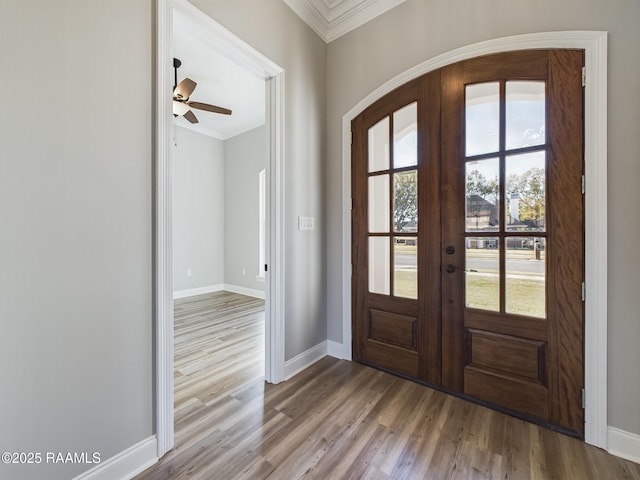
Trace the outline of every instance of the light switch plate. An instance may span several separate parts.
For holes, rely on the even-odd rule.
[[[315,228],[315,221],[314,217],[305,217],[299,216],[298,219],[298,230],[302,231],[303,230],[314,230]]]

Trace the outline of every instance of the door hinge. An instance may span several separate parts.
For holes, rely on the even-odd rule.
[[[582,86],[585,87],[586,85],[586,67],[582,67]]]
[[[585,390],[583,387],[582,392],[582,408],[585,409],[586,407],[586,401]]]
[[[581,182],[581,191],[584,196],[585,193],[585,175],[582,175]]]
[[[584,302],[586,298],[586,289],[585,282],[582,282],[581,291],[581,295],[583,303]]]
[[[268,265],[266,264],[265,263],[264,268],[265,272],[269,271],[268,270]]]

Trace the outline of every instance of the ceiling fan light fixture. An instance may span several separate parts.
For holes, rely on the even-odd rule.
[[[190,110],[189,106],[187,104],[174,100],[173,103],[173,114],[177,116],[182,116]]]

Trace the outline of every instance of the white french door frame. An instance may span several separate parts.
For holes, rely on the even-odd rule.
[[[585,442],[606,449],[608,445],[607,410],[607,33],[600,31],[567,31],[539,33],[506,37],[473,44],[440,55],[424,62],[398,75],[368,95],[343,116],[342,131],[342,195],[343,230],[342,247],[343,259],[342,286],[343,346],[344,358],[351,359],[352,333],[351,300],[351,121],[367,107],[396,88],[426,73],[460,61],[488,54],[527,49],[580,49],[585,51],[585,190],[585,427]]]
[[[154,171],[154,292],[154,415],[158,459],[174,447],[173,320],[172,241],[172,129],[173,123],[171,89],[173,83],[172,60],[172,27],[174,10],[186,15],[194,22],[195,34],[204,42],[242,67],[265,80],[266,96],[266,129],[269,148],[266,172],[266,262],[268,266],[265,281],[265,380],[271,383],[277,383],[284,380],[284,172],[284,70],[279,66],[234,35],[186,0],[154,0],[155,14],[155,28]]]

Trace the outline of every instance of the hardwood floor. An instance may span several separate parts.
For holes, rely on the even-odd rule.
[[[174,367],[176,428],[183,417],[183,413],[218,400],[225,394],[252,381],[262,381],[264,374],[264,300],[253,298],[228,292],[216,292],[210,294],[176,300],[174,308]]]
[[[190,479],[223,480],[248,479],[460,479],[640,479],[640,465],[620,459],[574,439],[359,364],[326,357],[289,381],[276,385],[263,382],[263,301],[237,295],[220,292],[176,301],[176,387],[175,391],[176,447],[156,465],[139,475],[138,480]]]

